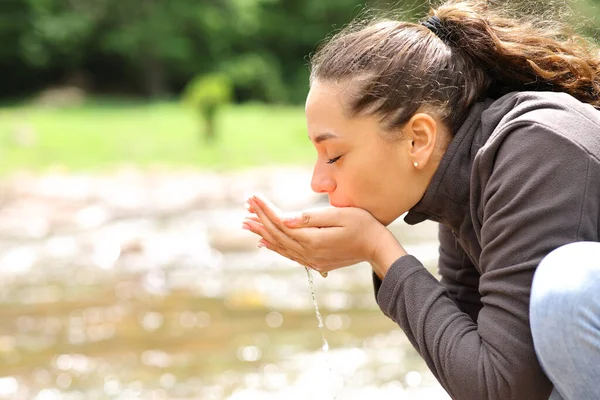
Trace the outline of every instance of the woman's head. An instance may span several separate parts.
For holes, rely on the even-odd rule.
[[[384,20],[351,25],[324,44],[312,58],[310,83],[311,87],[306,106],[309,134],[319,154],[313,178],[313,189],[328,194],[333,205],[365,208],[382,222],[388,223],[415,205],[423,195],[447,143],[462,124],[472,104],[486,97],[497,97],[514,90],[546,90],[563,91],[596,106],[600,105],[598,77],[600,63],[589,47],[556,28],[541,27],[525,20],[507,18],[488,8],[484,1],[449,1],[429,14],[437,18],[435,30],[421,24]],[[339,138],[323,141],[316,139],[326,133],[334,133]],[[419,133],[426,132],[427,140],[418,141]],[[341,158],[333,164],[327,161],[341,154]],[[422,159],[415,162],[417,152]]]
[[[311,185],[315,192],[328,194],[331,205],[340,207],[353,206],[367,210],[381,222],[387,225],[418,202],[424,193],[443,152],[439,145],[443,140],[442,124],[427,113],[417,112],[400,128],[391,129],[384,127],[376,115],[368,114],[357,116],[350,116],[347,109],[347,100],[353,87],[348,82],[336,83],[325,81],[314,81],[306,101],[306,112],[309,136],[317,150],[318,155],[313,174]]]

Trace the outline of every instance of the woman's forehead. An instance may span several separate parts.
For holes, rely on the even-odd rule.
[[[348,109],[351,95],[351,91],[347,84],[324,82],[315,81],[311,87],[306,100],[305,109],[309,118],[312,116],[317,117],[335,118],[346,119],[350,119],[351,115]]]

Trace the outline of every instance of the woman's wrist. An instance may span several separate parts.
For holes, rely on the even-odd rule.
[[[403,256],[408,254],[395,237],[389,230],[385,229],[385,233],[378,235],[378,240],[374,248],[372,255],[372,259],[369,261],[374,271],[379,278],[383,280],[393,262]]]

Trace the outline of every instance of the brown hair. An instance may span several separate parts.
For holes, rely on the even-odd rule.
[[[333,37],[317,50],[311,61],[311,85],[316,79],[331,82],[349,81],[353,89],[349,107],[350,114],[372,113],[381,117],[382,124],[389,129],[400,127],[423,106],[431,106],[453,135],[465,119],[471,105],[486,97],[496,98],[512,91],[541,90],[565,92],[584,102],[600,108],[600,60],[595,48],[583,39],[571,33],[567,26],[556,23],[535,21],[533,17],[513,18],[507,17],[497,9],[492,9],[483,1],[450,1],[431,11],[429,15],[439,18],[437,34],[422,24],[379,19],[351,25]]]

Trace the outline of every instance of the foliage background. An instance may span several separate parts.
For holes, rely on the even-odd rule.
[[[20,0],[0,1],[0,76],[4,77],[1,82],[0,99],[21,99],[53,85],[77,85],[101,95],[140,96],[152,98],[164,98],[180,93],[185,84],[196,75],[225,70],[235,81],[237,101],[255,100],[269,102],[301,102],[307,91],[308,68],[306,58],[328,34],[347,23],[367,6],[374,8],[387,7],[378,1],[337,0]],[[409,16],[427,9],[426,5],[414,0],[397,2],[393,8],[408,10]]]

